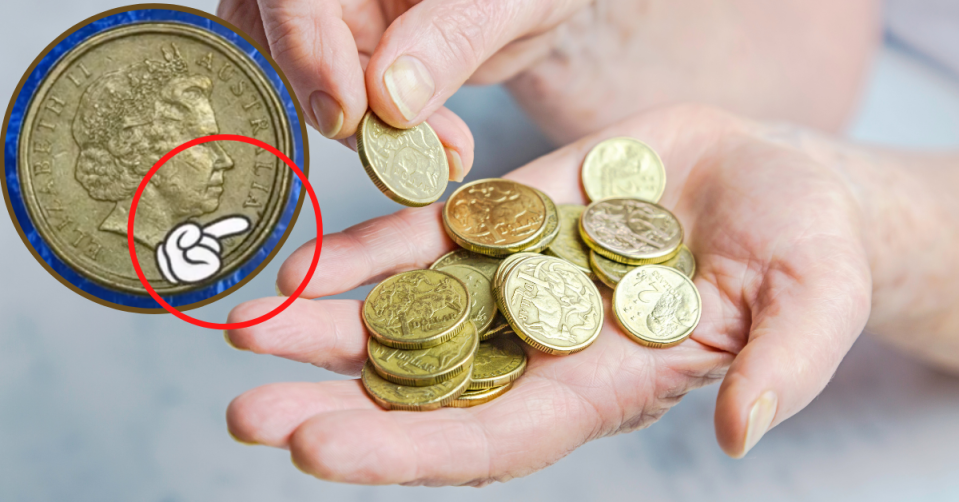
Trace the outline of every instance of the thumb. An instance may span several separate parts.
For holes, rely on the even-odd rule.
[[[551,0],[424,0],[395,20],[385,32],[367,68],[366,83],[370,105],[377,115],[394,127],[406,128],[418,124],[431,115],[468,79],[479,66],[506,45],[514,40],[550,29],[564,20],[586,1],[558,2]]]
[[[801,268],[811,270],[803,276],[796,274],[797,267],[770,266],[753,308],[753,323],[746,346],[736,357],[720,387],[715,415],[716,434],[721,447],[730,457],[741,458],[755,445],[768,430],[807,406],[824,388],[847,352],[864,327],[869,314],[871,286],[868,271],[836,257]]]

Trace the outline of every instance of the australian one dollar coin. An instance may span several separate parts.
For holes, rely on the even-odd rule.
[[[35,88],[23,115],[17,150],[20,196],[37,235],[57,258],[81,277],[116,295],[122,307],[155,306],[136,274],[129,255],[128,236],[132,234],[140,267],[153,289],[176,305],[195,303],[221,293],[248,277],[251,260],[262,261],[282,244],[296,198],[293,192],[295,174],[281,159],[264,149],[239,141],[211,141],[188,148],[166,162],[147,183],[138,202],[134,226],[127,225],[132,200],[146,173],[167,153],[190,140],[218,134],[232,134],[260,140],[292,158],[302,142],[301,129],[291,127],[290,109],[278,89],[285,89],[277,74],[267,75],[269,63],[261,64],[229,39],[194,24],[166,21],[149,21],[119,25],[96,33],[61,54]],[[216,270],[199,280],[170,263],[178,258],[185,267],[211,253],[219,259]],[[174,229],[190,222],[197,231],[194,239],[177,234],[178,242],[167,242]],[[244,222],[231,233],[213,224],[225,220]],[[192,243],[202,248],[199,255],[188,250]],[[189,300],[176,302],[178,295]]]

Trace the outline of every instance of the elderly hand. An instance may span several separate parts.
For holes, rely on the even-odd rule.
[[[407,128],[427,119],[446,147],[453,180],[460,181],[473,163],[473,141],[467,126],[442,104],[465,82],[484,84],[506,82],[533,119],[553,138],[566,143],[652,106],[689,101],[715,105],[749,116],[787,120],[828,129],[838,128],[853,105],[880,31],[878,0],[785,0],[774,2],[736,0],[679,2],[658,0],[221,0],[217,13],[268,48],[289,79],[310,123],[328,138],[343,139],[352,136],[368,107],[393,126]]]
[[[231,403],[227,415],[230,432],[240,440],[290,449],[296,466],[318,477],[355,483],[478,484],[526,475],[553,463],[587,441],[647,426],[658,419],[687,392],[724,376],[714,417],[719,443],[730,456],[743,456],[768,429],[801,410],[821,391],[864,326],[870,313],[871,275],[860,227],[860,208],[841,175],[803,150],[804,135],[740,119],[711,109],[688,106],[661,110],[630,119],[539,159],[505,176],[543,190],[559,203],[586,203],[579,184],[580,164],[590,148],[607,137],[630,136],[648,143],[662,155],[669,176],[662,204],[674,211],[686,228],[686,242],[699,261],[696,280],[703,302],[702,320],[690,339],[675,347],[653,350],[634,343],[617,326],[607,309],[605,328],[596,342],[582,353],[557,358],[531,350],[528,369],[511,391],[491,403],[468,409],[448,408],[426,413],[388,412],[376,407],[357,380],[274,384],[248,391]],[[424,208],[406,209],[325,237],[320,264],[303,296],[314,298],[340,293],[402,271],[426,267],[454,247],[442,228],[439,203]],[[341,373],[356,375],[366,358],[367,335],[360,318],[360,300],[299,300],[272,321],[226,334],[235,347],[311,363]],[[290,256],[279,273],[278,289],[289,293],[304,275],[315,245],[309,242]],[[231,322],[256,317],[283,302],[278,296],[241,304],[229,315]]]

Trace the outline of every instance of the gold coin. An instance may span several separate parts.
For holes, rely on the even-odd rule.
[[[490,328],[497,310],[496,303],[493,297],[490,280],[478,270],[464,265],[451,265],[437,269],[455,277],[465,284],[470,296],[470,311],[469,318],[475,326],[477,334],[483,334]]]
[[[498,335],[503,334],[513,333],[512,329],[505,317],[498,310],[491,327],[486,332],[480,335],[480,341],[486,341]],[[495,292],[494,294],[494,300],[495,298]]]
[[[560,218],[560,229],[557,237],[546,250],[547,254],[561,258],[571,263],[595,280],[595,276],[590,265],[589,258],[590,249],[582,242],[579,230],[579,220],[586,206],[571,204],[558,206]]]
[[[139,201],[135,227],[128,229],[128,215],[134,193],[148,170],[171,149],[190,140],[218,133],[240,134],[262,140],[293,158],[294,140],[286,110],[275,88],[254,60],[230,42],[204,29],[181,23],[145,22],[113,28],[92,36],[59,57],[37,89],[24,116],[19,145],[18,174],[24,202],[37,231],[56,256],[83,277],[114,291],[147,295],[130,261],[126,237],[133,232],[139,262],[146,278],[159,295],[169,296],[204,288],[231,275],[259,253],[276,228],[289,201],[294,174],[281,160],[264,150],[236,142],[210,142],[183,151],[159,169]],[[156,249],[174,227],[190,221],[202,227],[229,216],[245,217],[251,225],[244,234],[220,240],[222,265],[215,275],[200,282],[175,284],[164,279],[157,264]]]
[[[444,255],[431,265],[430,268],[436,270],[451,265],[465,265],[477,269],[492,282],[496,271],[499,265],[502,260],[473,252],[460,248]]]
[[[534,189],[543,200],[546,207],[546,222],[544,231],[540,236],[535,243],[523,250],[525,252],[539,253],[546,249],[557,238],[560,228],[559,212],[557,207],[550,197],[540,190]]]
[[[368,361],[362,370],[361,379],[363,384],[371,398],[381,407],[388,410],[423,411],[435,410],[447,405],[463,393],[468,385],[471,372],[469,368],[453,378],[434,385],[419,387],[399,385],[388,381],[379,376],[372,364]]]
[[[467,390],[459,396],[451,401],[447,406],[449,407],[466,408],[475,406],[489,402],[504,394],[511,389],[513,382],[505,385],[493,388],[472,390]]]
[[[363,320],[371,335],[380,343],[394,348],[407,349],[418,349],[436,346],[454,337],[464,326],[470,312],[470,300],[467,288],[460,280],[445,273],[432,270],[415,270],[393,276],[381,282],[369,293],[363,306]]]
[[[658,265],[647,265],[638,267],[627,274],[616,287],[613,297],[613,311],[617,321],[627,334],[640,344],[654,348],[674,346],[686,339],[698,325],[701,313],[701,299],[697,289],[690,279],[678,270]]]
[[[695,278],[696,267],[696,263],[694,255],[684,243],[680,248],[679,252],[672,258],[666,261],[660,264],[678,270],[691,279]]]
[[[494,277],[493,288],[495,298],[497,291],[502,288],[502,280],[517,262],[530,257],[540,256],[538,253],[529,253],[523,252],[511,255],[502,261]]]
[[[487,341],[480,343],[473,360],[473,372],[468,390],[484,389],[505,385],[514,381],[524,373],[527,365],[527,358],[523,349],[512,336],[499,336]]]
[[[637,266],[623,264],[606,258],[591,250],[590,253],[590,263],[598,279],[611,289],[615,289],[616,286],[623,277]]]
[[[475,252],[491,256],[502,256],[521,251],[535,244],[546,229],[547,217],[546,203],[536,190],[516,182],[500,179],[488,179],[473,182],[462,186],[454,192],[444,206],[443,215],[444,226],[451,239],[462,247]]]
[[[424,386],[433,385],[455,377],[470,366],[478,345],[478,336],[472,322],[467,322],[462,330],[451,339],[439,345],[430,348],[406,350],[389,347],[381,344],[371,337],[368,342],[368,351],[369,359],[380,376],[393,383],[410,386]]]
[[[590,200],[595,201],[611,197],[633,197],[657,204],[663,193],[666,185],[666,174],[663,163],[655,151],[647,145],[632,138],[620,137],[606,140],[593,147],[584,160],[581,176],[584,188]]]
[[[592,203],[584,211],[580,221],[580,230],[581,236],[588,246],[601,255],[609,259],[632,265],[660,263],[674,257],[683,241],[683,229],[677,218],[669,211],[659,205],[632,198],[611,198]]]
[[[541,351],[556,355],[566,355],[585,349],[599,336],[603,323],[603,302],[595,285],[583,272],[564,260],[550,256],[538,255],[519,260],[503,279],[502,289],[498,295],[499,306],[517,335],[528,344]]]
[[[434,130],[425,122],[409,129],[397,129],[380,120],[372,111],[367,111],[360,124],[356,134],[358,152],[363,166],[373,183],[388,197],[401,204],[414,207],[424,206],[439,200],[448,185],[449,177],[449,166],[444,148]]]

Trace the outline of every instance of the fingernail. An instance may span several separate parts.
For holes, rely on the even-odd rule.
[[[224,330],[223,332],[224,338],[227,344],[231,347],[237,350],[244,351],[246,350],[235,345],[232,341],[229,336],[228,331]]]
[[[393,102],[402,115],[408,120],[414,119],[422,110],[433,95],[435,87],[434,81],[425,65],[418,59],[412,56],[404,55],[396,60],[387,70],[384,75],[384,83]]]
[[[236,436],[230,431],[228,429],[228,432],[231,438],[238,443],[245,445],[253,446],[258,445],[258,443],[245,441],[240,439]]]
[[[283,294],[280,290],[278,284],[276,281],[275,286],[276,295],[281,297],[285,297],[286,295]]]
[[[460,155],[453,149],[445,148],[448,159],[450,170],[450,180],[456,182],[462,182],[465,177],[465,172]]]
[[[749,413],[747,424],[747,428],[742,456],[745,456],[759,441],[768,430],[775,416],[778,405],[778,399],[776,394],[772,391],[766,391],[755,401]]]
[[[321,91],[315,91],[310,98],[310,104],[313,110],[317,124],[320,133],[329,138],[336,136],[340,131],[342,127],[344,119],[344,114],[340,105],[332,96],[325,92]]]

